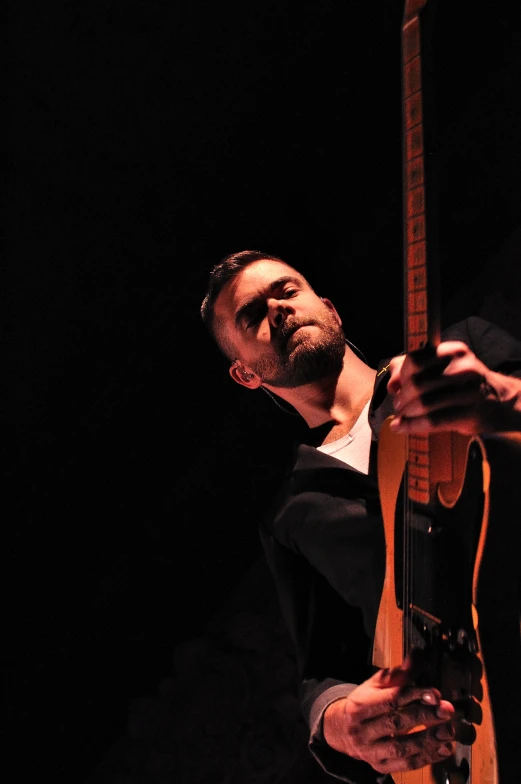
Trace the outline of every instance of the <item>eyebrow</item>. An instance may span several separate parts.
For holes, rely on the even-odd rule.
[[[293,283],[297,285],[302,285],[302,281],[298,278],[293,276],[283,276],[271,282],[264,292],[253,297],[239,308],[236,312],[234,322],[236,327],[238,326],[248,311],[252,308],[264,297],[271,294],[278,289],[288,283]]]

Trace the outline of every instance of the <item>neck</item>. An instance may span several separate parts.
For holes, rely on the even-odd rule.
[[[266,388],[293,406],[304,419],[310,428],[315,428],[328,422],[332,422],[334,426],[334,437],[339,438],[343,431],[349,431],[372,394],[376,371],[368,366],[346,345],[342,371],[338,376],[326,378],[294,389],[275,388],[265,384]]]

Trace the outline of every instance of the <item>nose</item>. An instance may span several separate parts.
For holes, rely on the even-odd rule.
[[[287,301],[274,298],[270,298],[268,301],[268,318],[271,325],[278,329],[283,325],[291,309],[289,306]]]

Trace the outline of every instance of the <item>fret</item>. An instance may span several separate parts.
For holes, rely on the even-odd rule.
[[[410,336],[408,346],[409,344],[409,351],[414,351],[422,348],[425,344],[425,338],[423,334],[418,336],[412,335]]]
[[[409,453],[409,457],[411,464],[415,464],[424,466],[428,464],[428,453],[420,451],[413,451]]]
[[[428,503],[428,482],[422,482],[416,481],[416,483],[409,485],[409,495],[410,499],[419,503]]]
[[[409,247],[415,240],[425,239],[425,216],[424,213],[412,216],[410,220],[407,221],[407,243]]]
[[[416,292],[409,292],[407,300],[407,309],[409,314],[416,313],[420,313],[425,312],[426,308],[425,302],[426,302],[426,291],[418,291]]]
[[[426,334],[427,330],[427,319],[425,311],[424,313],[412,314],[408,314],[408,330],[411,335],[422,335]]]
[[[424,452],[428,452],[428,440],[426,436],[420,436],[416,435],[414,436],[410,436],[409,441],[409,450],[418,453]]]
[[[419,185],[423,185],[424,181],[424,177],[423,156],[416,157],[407,162],[406,171],[406,189],[411,190]]]
[[[403,59],[406,63],[415,57],[420,54],[420,35],[419,20],[417,15],[418,11],[414,11],[414,17],[412,17],[406,12],[406,16],[410,20],[403,26],[402,45]]]
[[[409,130],[421,121],[422,113],[422,97],[421,92],[416,91],[405,100],[405,126],[407,130]]]
[[[413,17],[416,17],[421,10],[426,4],[427,0],[406,0],[404,12],[404,16],[405,20],[409,20]]]
[[[424,481],[428,482],[429,476],[428,467],[413,464],[409,468],[409,479],[414,487],[416,487],[416,483],[418,480],[420,484]]]
[[[413,291],[422,290],[426,291],[427,284],[426,273],[426,268],[424,264],[422,266],[409,269],[407,275],[407,289],[408,293]]]
[[[420,80],[420,71],[415,60],[414,61],[404,64],[404,95],[407,97],[420,90],[421,83]]]
[[[406,216],[408,218],[412,218],[418,215],[424,215],[425,198],[423,184],[418,187],[416,187],[407,191]]]
[[[407,299],[407,309],[409,313],[415,313],[422,312],[426,311],[426,290],[410,292]]]
[[[422,266],[425,266],[426,256],[426,249],[425,242],[422,241],[418,242],[412,243],[406,248],[407,268],[411,269]]]
[[[407,464],[408,468],[408,472],[407,481],[409,498],[417,502],[425,504],[429,503],[429,480],[430,476],[429,443],[427,436],[415,436],[409,438],[409,452]]]

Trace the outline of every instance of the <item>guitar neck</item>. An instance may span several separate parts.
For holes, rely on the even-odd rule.
[[[402,117],[403,139],[403,193],[404,215],[404,265],[405,313],[404,326],[406,351],[410,352],[431,344],[436,345],[440,339],[440,322],[438,310],[437,281],[433,261],[429,259],[430,271],[427,266],[427,245],[430,226],[427,217],[425,149],[424,92],[424,79],[422,57],[422,22],[421,13],[428,0],[414,0],[406,3],[402,32]]]
[[[437,272],[427,267],[427,244],[430,237],[430,224],[427,218],[425,149],[424,96],[424,86],[422,56],[422,12],[428,0],[407,0],[405,8],[402,30],[402,118],[403,140],[404,272],[404,340],[407,353],[429,346],[436,346],[440,339],[440,322],[438,310],[438,297]],[[426,505],[429,501],[430,479],[429,437],[415,436],[408,439],[407,481],[409,498]]]

